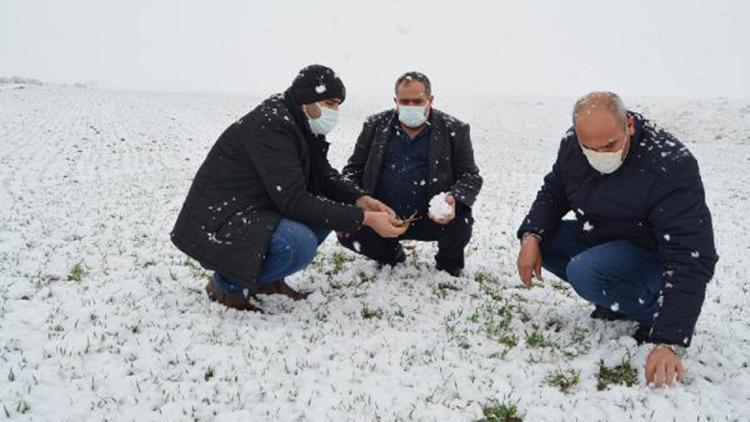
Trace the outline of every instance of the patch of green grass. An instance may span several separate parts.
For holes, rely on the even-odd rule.
[[[215,374],[213,368],[209,366],[208,366],[205,371],[204,376],[204,380],[207,381],[214,377]]]
[[[382,318],[384,312],[380,309],[374,309],[365,304],[362,309],[361,314],[362,318],[367,319],[378,318],[378,319]]]
[[[514,334],[508,334],[501,336],[498,340],[500,343],[510,348],[515,347],[518,343],[518,339],[516,335]]]
[[[530,333],[526,332],[526,338],[525,342],[528,347],[536,348],[539,347],[551,347],[555,344],[546,336],[541,332],[537,330],[535,330]]]
[[[330,258],[331,268],[331,272],[330,270],[331,275],[335,275],[341,272],[345,268],[347,263],[352,261],[355,259],[349,256],[341,251],[335,251]]]
[[[521,422],[523,421],[522,417],[518,414],[518,408],[516,403],[494,403],[482,409],[484,417],[478,420],[477,422]]]
[[[190,270],[194,278],[206,278],[210,276],[210,273],[194,261],[190,259],[186,259],[184,263]]]
[[[600,360],[598,378],[597,389],[600,391],[604,390],[611,385],[624,385],[630,387],[637,384],[637,370],[631,366],[629,359],[624,357],[621,364],[613,367],[608,367],[605,365],[603,360]]]
[[[83,278],[87,273],[87,271],[85,266],[83,260],[77,263],[72,267],[70,271],[67,279],[68,281],[81,282]]]
[[[547,377],[548,384],[557,387],[560,391],[564,393],[568,393],[575,387],[579,384],[580,378],[580,371],[574,370],[570,370],[566,371],[558,370]]]

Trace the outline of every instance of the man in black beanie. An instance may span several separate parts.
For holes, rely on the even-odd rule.
[[[336,125],[339,107],[345,99],[345,86],[332,69],[319,65],[311,65],[301,70],[289,88],[282,94],[273,95],[227,128],[214,145],[196,175],[171,235],[172,241],[179,249],[214,272],[205,289],[210,299],[239,310],[257,310],[248,300],[258,294],[282,294],[299,301],[308,295],[291,289],[284,281],[285,277],[308,266],[315,256],[318,247],[331,231],[352,231],[366,225],[385,237],[398,237],[404,230],[392,209],[367,195],[332,168],[327,159],[328,144],[324,137]]]

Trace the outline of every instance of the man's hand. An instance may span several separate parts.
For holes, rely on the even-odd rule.
[[[684,382],[686,373],[680,358],[676,354],[675,352],[668,347],[663,345],[656,345],[649,354],[646,361],[645,370],[645,376],[648,384],[658,388],[664,385],[672,386],[676,377],[680,382]]]
[[[455,199],[452,194],[445,195],[445,202],[451,206],[451,211],[450,215],[444,218],[436,218],[432,215],[428,213],[428,217],[434,222],[438,224],[445,225],[451,222],[455,217],[455,213],[456,203]]]
[[[392,209],[382,202],[370,196],[366,195],[359,198],[356,202],[356,206],[357,206],[365,211],[384,212],[388,214],[393,217],[397,217],[395,213]]]
[[[395,238],[403,234],[409,226],[401,224],[401,220],[392,216],[386,212],[365,211],[365,216],[364,225],[365,225],[371,228],[380,236],[386,238]]]
[[[532,282],[533,276],[541,280],[542,255],[541,252],[539,239],[536,236],[528,235],[523,238],[517,261],[517,265],[519,276],[526,287],[530,287]]]

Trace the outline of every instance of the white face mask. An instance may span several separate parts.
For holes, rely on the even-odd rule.
[[[321,111],[321,115],[317,118],[313,119],[308,115],[308,121],[312,132],[317,135],[325,135],[331,131],[337,124],[339,114],[338,111],[324,106],[320,104],[317,104]]]
[[[580,145],[583,153],[586,157],[590,165],[596,170],[603,174],[609,174],[613,173],[620,168],[624,160],[623,154],[625,147],[618,151],[612,152],[599,152],[588,149],[581,144]],[[625,128],[626,138],[628,137],[627,130],[627,125]]]
[[[412,128],[416,128],[421,126],[425,123],[426,119],[426,106],[408,106],[398,105],[399,121],[408,127]]]

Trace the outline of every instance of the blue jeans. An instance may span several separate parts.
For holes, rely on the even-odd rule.
[[[256,281],[256,286],[261,287],[282,279],[307,267],[313,260],[316,254],[318,246],[324,241],[331,231],[327,229],[314,229],[304,224],[284,218],[279,221],[271,237],[266,255],[261,267],[261,274]],[[233,292],[240,291],[247,286],[239,282],[234,282],[216,272],[214,275],[214,279],[220,287],[227,291]]]
[[[564,220],[559,228],[550,239],[542,243],[543,268],[569,283],[579,296],[594,304],[606,307],[626,315],[641,325],[652,326],[653,318],[662,284],[660,261],[656,253],[626,240],[613,241],[590,247],[583,243],[580,234],[581,226],[577,221]]]

